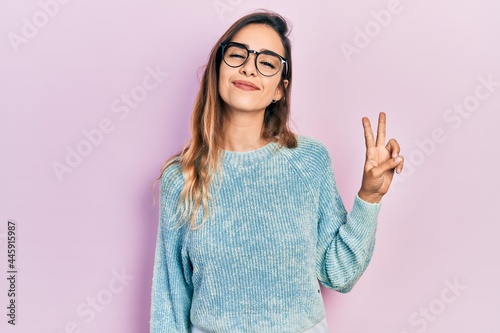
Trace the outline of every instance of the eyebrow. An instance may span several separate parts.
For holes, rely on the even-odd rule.
[[[254,50],[259,52],[264,52],[266,51],[271,52],[277,54],[281,56],[279,53],[268,49],[263,48],[259,50]],[[247,44],[235,41],[230,41],[236,43],[243,45],[247,47],[247,49],[250,49],[249,45]]]

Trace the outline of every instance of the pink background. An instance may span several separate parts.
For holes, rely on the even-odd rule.
[[[348,210],[360,185],[364,151],[361,117],[367,115],[374,122],[379,111],[388,113],[388,136],[397,138],[406,157],[406,171],[396,178],[382,205],[375,252],[371,264],[353,291],[345,295],[323,289],[331,333],[498,332],[496,317],[500,312],[499,219],[496,215],[500,179],[498,169],[498,126],[500,119],[500,1],[396,1],[316,2],[222,0],[168,1],[29,1],[0,3],[0,150],[0,263],[1,332],[149,332],[150,292],[158,210],[148,187],[157,176],[163,161],[179,149],[189,136],[188,123],[198,84],[198,70],[206,62],[211,46],[235,19],[257,8],[277,10],[292,21],[294,75],[292,111],[295,131],[321,140],[330,150],[340,191]],[[7,325],[7,268],[6,229],[9,218],[17,222],[17,327]],[[52,164],[64,164],[69,149],[78,149],[87,154],[58,178]],[[137,103],[128,108],[121,98],[132,93]],[[146,75],[155,70],[165,73],[154,81]],[[90,146],[84,132],[95,133]],[[100,125],[109,133],[95,134]],[[492,81],[488,88],[481,80]]]

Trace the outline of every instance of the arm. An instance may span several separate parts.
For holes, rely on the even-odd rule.
[[[184,228],[178,229],[172,229],[177,203],[178,191],[171,189],[176,183],[171,170],[167,170],[161,180],[160,195],[160,215],[155,254],[151,296],[150,333],[186,333],[190,332],[190,312],[192,292],[191,275],[191,267],[182,254],[182,244],[184,232]]]
[[[329,155],[325,147],[320,159],[322,173],[321,173],[318,234],[318,272],[319,280],[328,287],[343,292],[349,292],[366,269],[371,259],[375,243],[375,234],[378,214],[382,197],[386,194],[390,186],[395,171],[399,173],[403,170],[404,158],[399,155],[400,147],[396,140],[392,139],[385,145],[386,133],[386,115],[382,111],[379,115],[376,140],[374,137],[369,120],[365,116],[362,120],[364,131],[366,150],[366,157],[361,188],[355,199],[352,211],[347,215],[337,190]]]
[[[318,218],[317,266],[318,278],[322,284],[329,288],[344,293],[350,291],[366,269],[370,261],[374,248],[378,214],[381,203],[372,204],[368,203],[356,196],[351,213],[347,213],[338,192],[328,151],[324,148],[319,160],[321,164],[319,182],[320,186]]]

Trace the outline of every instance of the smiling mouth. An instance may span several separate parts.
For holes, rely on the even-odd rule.
[[[259,88],[251,83],[250,82],[240,81],[232,81],[233,85],[238,88],[244,90],[251,91],[255,90],[259,90]]]

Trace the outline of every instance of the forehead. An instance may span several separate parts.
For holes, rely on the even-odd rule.
[[[262,24],[251,24],[246,26],[239,31],[234,36],[230,41],[246,44],[248,48],[253,50],[260,51],[265,50],[270,50],[284,56],[284,48],[280,37],[278,33],[272,28],[266,25]]]

